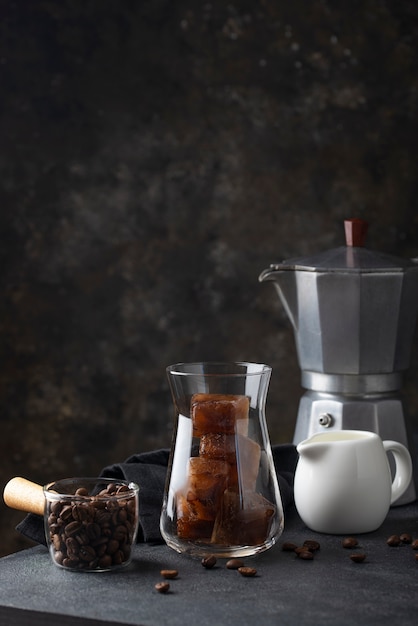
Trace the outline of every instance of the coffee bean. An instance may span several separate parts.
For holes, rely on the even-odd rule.
[[[354,562],[359,563],[363,562],[366,558],[366,555],[363,553],[354,553],[350,555],[350,559]]]
[[[91,545],[94,547],[103,546],[101,545],[107,544],[109,540],[107,536],[99,534],[101,535],[96,538],[96,539],[91,538]],[[97,532],[101,533],[103,531],[102,530],[99,526],[99,530]],[[88,534],[90,533],[87,530]]]
[[[111,519],[111,514],[107,511],[101,508],[97,509],[96,504],[96,502],[94,505],[96,510],[94,520],[102,527],[107,526],[105,525],[110,525]]]
[[[303,549],[297,552],[298,559],[299,558],[303,560],[313,560],[314,556],[312,552],[306,549]]]
[[[210,555],[210,556],[203,558],[201,562],[202,566],[206,568],[207,569],[212,569],[215,565],[217,561],[216,557],[214,555]]]
[[[109,555],[106,554],[102,556],[101,557],[98,562],[98,566],[102,569],[108,569],[112,564],[112,557]]]
[[[54,555],[55,562],[60,565],[62,565],[64,558],[64,556],[62,552],[60,551],[56,551]]]
[[[60,518],[65,521],[70,519],[71,517],[72,519],[72,506],[70,505],[64,505],[62,509],[60,514]]]
[[[61,547],[61,542],[62,544],[61,538],[58,534],[54,534],[52,537],[52,543],[54,548],[56,552],[60,551]]]
[[[112,559],[113,565],[121,565],[124,561],[125,559],[124,554],[122,550],[118,550],[113,554]]]
[[[174,569],[175,570],[173,570],[164,569],[160,571],[161,576],[166,579],[175,579],[178,575],[178,571]]]
[[[170,588],[170,584],[168,582],[164,581],[162,582],[160,582],[155,585],[155,589],[160,593],[166,593],[168,592]]]
[[[290,542],[284,542],[282,545],[282,549],[283,551],[294,552],[298,546],[297,544]]]
[[[89,538],[86,532],[83,527],[81,529],[75,536],[76,539],[80,545],[87,545],[89,542]]]
[[[65,528],[65,533],[67,537],[69,537],[75,535],[82,527],[80,523],[76,521],[71,521],[73,522],[68,523]]]
[[[119,541],[112,539],[108,542],[107,547],[107,553],[111,555],[116,553],[116,552],[119,548]]]
[[[62,508],[62,505],[60,501],[55,501],[51,503],[50,508],[51,513],[58,516]]]
[[[109,483],[106,488],[105,491],[105,493],[112,494],[116,492],[117,490],[117,485],[114,483]]]
[[[413,550],[418,550],[418,539],[416,539],[412,541],[411,546]]]
[[[247,577],[253,577],[257,574],[257,570],[255,568],[243,566],[238,568],[238,571],[242,576]]]
[[[105,542],[106,543],[98,544],[96,546],[96,542],[92,542],[92,544],[91,544],[95,549],[98,556],[101,557],[105,555],[106,554],[107,546],[107,539],[105,538],[103,538]]]
[[[122,541],[126,538],[127,532],[126,526],[122,525],[118,525],[114,530],[113,534],[113,538],[118,541]]]
[[[394,547],[399,546],[401,542],[400,537],[397,535],[391,535],[387,540],[387,545]]]
[[[86,528],[85,526],[87,535],[92,541],[97,540],[100,538],[101,534],[101,530],[100,525],[94,522],[90,522],[92,523],[87,523]]]
[[[71,558],[65,558],[62,560],[62,564],[64,567],[73,569],[77,567],[78,565],[78,561],[70,559]]]
[[[405,544],[412,544],[412,537],[410,534],[406,533],[402,533],[400,536],[400,541]]]
[[[226,567],[229,569],[237,569],[244,566],[245,565],[243,561],[241,559],[233,558],[235,559],[231,559],[226,562]]]
[[[119,509],[115,510],[114,510],[111,516],[111,523],[114,527],[115,526],[119,523],[118,522]]]
[[[89,506],[88,504],[77,504],[72,507],[72,513],[73,519],[79,522],[89,522],[93,520],[94,516],[94,508]]]
[[[91,502],[91,503],[95,510],[105,509],[107,505],[106,506],[106,501],[104,498],[105,493],[104,495],[103,493],[101,497],[99,493],[98,496],[92,497]]]
[[[71,537],[70,537],[65,540],[65,546],[67,554],[70,558],[74,559],[78,558],[78,554],[80,549],[80,547],[78,543],[75,538]]]
[[[96,558],[96,554],[95,549],[88,545],[83,545],[80,549],[78,554],[80,559],[84,561],[86,561],[90,563],[92,561]]]
[[[358,545],[358,541],[356,538],[352,537],[347,537],[342,540],[342,544],[343,548],[350,549],[351,549],[357,546]]]
[[[106,505],[108,510],[113,513],[119,509],[119,504],[118,502],[113,500],[109,500]]]
[[[305,540],[303,544],[303,547],[307,548],[310,552],[315,552],[319,550],[320,549],[320,545],[318,541],[314,540]]]

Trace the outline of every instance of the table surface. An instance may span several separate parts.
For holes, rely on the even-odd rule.
[[[284,532],[277,545],[261,555],[245,559],[246,564],[257,568],[257,577],[244,579],[238,572],[225,567],[226,559],[219,560],[213,570],[205,569],[199,561],[176,553],[165,545],[136,545],[132,564],[123,570],[105,573],[79,573],[62,570],[51,563],[46,547],[38,546],[0,559],[0,624],[47,626],[51,624],[86,626],[105,625],[178,626],[238,623],[242,626],[258,624],[265,626],[344,625],[393,625],[395,620],[403,626],[417,623],[415,598],[418,582],[418,561],[410,544],[392,548],[386,542],[389,535],[407,533],[418,539],[418,502],[392,508],[381,528],[373,533],[356,536],[359,542],[357,550],[366,553],[367,557],[363,563],[355,563],[349,558],[352,551],[342,548],[342,536],[318,534],[306,528],[293,508],[287,513]],[[306,538],[320,541],[321,548],[312,561],[305,561],[282,549],[283,542],[291,541],[300,545]],[[166,594],[158,593],[153,586],[161,580],[160,569],[178,569],[178,579],[170,581],[170,591]]]

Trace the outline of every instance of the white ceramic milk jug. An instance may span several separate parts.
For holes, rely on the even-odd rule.
[[[377,434],[368,431],[343,430],[333,432],[319,433],[298,444],[297,449],[299,456],[295,474],[294,489],[295,505],[300,516],[306,525],[314,531],[333,534],[350,534],[371,532],[377,529],[383,522],[391,505],[406,491],[412,476],[412,464],[409,452],[405,446],[396,441],[383,441]],[[387,454],[390,450],[396,463],[395,475],[393,481]]]

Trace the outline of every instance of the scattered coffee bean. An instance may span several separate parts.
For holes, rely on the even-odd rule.
[[[406,533],[402,533],[399,538],[400,538],[400,541],[405,544],[412,544],[412,538],[410,534]]]
[[[210,569],[214,567],[217,561],[216,557],[212,555],[209,556],[204,558],[203,558],[201,562],[202,566],[206,568],[206,569]]]
[[[257,570],[254,568],[243,566],[238,568],[238,572],[243,576],[246,577],[253,577],[257,574]]]
[[[412,541],[411,546],[413,550],[418,550],[418,539],[416,539]]]
[[[301,553],[306,552],[310,552],[312,555],[313,553],[313,551],[308,549],[307,547],[303,546],[297,546],[299,547],[295,548],[294,552],[298,555]]]
[[[356,538],[352,537],[347,537],[342,540],[342,544],[343,548],[350,549],[351,549],[357,546],[358,545],[358,541]]]
[[[236,559],[231,559],[226,562],[226,567],[229,569],[237,569],[241,567],[244,567],[244,562],[240,559],[234,558]]]
[[[290,552],[294,552],[298,546],[295,544],[291,542],[286,542],[282,544],[282,550],[285,551]]]
[[[178,575],[178,571],[176,570],[170,570],[164,569],[160,571],[161,576],[166,579],[175,579]]]
[[[313,560],[314,558],[314,556],[312,552],[306,549],[302,549],[297,552],[298,559],[299,558],[303,560]]]
[[[397,535],[391,535],[387,540],[386,544],[392,547],[399,546],[401,542],[400,537]]]
[[[315,552],[319,550],[320,549],[320,545],[318,541],[314,540],[305,540],[303,544],[303,547],[307,548],[310,552]]]
[[[350,559],[354,562],[356,563],[360,563],[362,562],[366,559],[366,555],[363,553],[354,553],[350,555]]]
[[[168,592],[170,588],[170,584],[168,582],[164,581],[155,584],[155,589],[160,593],[166,593]]]
[[[418,554],[413,555],[415,556],[415,560],[418,561]]]

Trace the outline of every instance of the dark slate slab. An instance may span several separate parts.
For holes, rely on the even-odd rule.
[[[392,626],[396,622],[405,626],[416,624],[415,598],[418,563],[411,545],[389,547],[386,542],[388,535],[406,533],[418,538],[418,504],[414,503],[392,509],[382,527],[376,532],[358,536],[359,550],[366,553],[367,559],[361,564],[352,563],[349,551],[341,546],[342,537],[314,533],[305,527],[293,510],[287,515],[286,529],[277,546],[261,555],[245,561],[259,572],[255,578],[243,578],[240,574],[225,567],[225,560],[220,560],[212,571],[204,569],[199,561],[179,555],[164,545],[137,545],[133,564],[121,572],[102,574],[82,574],[60,570],[51,563],[46,549],[40,546],[0,559],[0,624],[31,625],[108,625],[175,626],[225,624],[236,623],[242,626],[313,625],[351,626],[375,624]],[[292,541],[298,544],[309,538],[316,538],[322,546],[313,561],[302,561],[293,554],[280,550],[283,541]],[[170,592],[165,595],[155,592],[154,584],[161,580],[161,568],[177,568],[180,576],[170,583]]]

